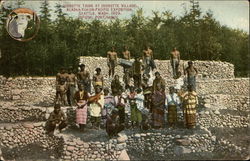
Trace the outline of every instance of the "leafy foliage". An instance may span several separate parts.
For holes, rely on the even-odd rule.
[[[118,19],[108,22],[94,20],[90,22],[86,22],[78,19],[74,19],[62,12],[62,6],[56,3],[55,12],[58,17],[54,20],[51,19],[51,10],[46,0],[42,3],[40,19],[41,20],[39,33],[32,41],[26,42],[19,42],[9,37],[5,27],[6,18],[12,9],[11,7],[7,7],[0,15],[0,47],[2,55],[0,62],[0,73],[6,76],[25,75],[55,75],[60,67],[76,66],[78,56],[100,56],[105,57],[108,50],[114,45],[120,57],[124,46],[128,46],[133,56],[142,55],[142,51],[147,44],[153,49],[156,59],[169,59],[169,54],[175,46],[181,53],[181,59],[188,60],[218,60],[232,62],[235,66],[237,76],[246,76],[249,71],[248,65],[249,55],[248,50],[249,34],[239,30],[232,29],[226,26],[222,26],[214,17],[211,11],[202,13],[197,1],[190,0],[191,7],[189,10],[185,9],[183,16],[177,18],[169,10],[161,13],[157,11],[152,12],[153,17],[149,18],[144,16],[143,9],[139,9],[130,19],[122,20]]]

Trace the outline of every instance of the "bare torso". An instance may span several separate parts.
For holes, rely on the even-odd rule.
[[[148,50],[143,50],[144,56],[144,57],[148,57],[152,58],[153,56],[153,51],[150,49],[146,49]]]
[[[89,77],[90,75],[88,71],[85,70],[83,71],[78,72],[78,76],[79,80],[85,80],[89,79]]]
[[[127,60],[130,60],[130,51],[127,50],[123,52],[123,58]]]
[[[193,67],[188,67],[187,69],[186,67],[186,72],[189,78],[191,76],[196,76],[197,74],[197,69]]]
[[[102,82],[103,81],[103,77],[101,73],[100,75],[95,74],[93,77],[93,81],[98,82]]]
[[[179,59],[180,55],[179,51],[177,49],[176,51],[172,51],[171,53],[172,59]]]
[[[67,81],[70,83],[74,83],[76,81],[76,77],[75,74],[71,73],[72,74],[68,74]]]
[[[109,60],[113,61],[117,59],[117,53],[113,51],[114,52],[110,51],[107,53]]]

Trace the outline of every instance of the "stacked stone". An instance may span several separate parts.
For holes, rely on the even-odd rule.
[[[249,96],[249,83],[250,79],[248,78],[241,78],[225,79],[221,79],[217,78],[213,80],[205,79],[207,80],[201,79],[202,80],[197,80],[197,93],[201,94],[199,95],[212,94],[221,94],[238,95],[242,95]]]
[[[238,160],[239,159],[238,155],[239,156],[242,158],[246,158],[247,155],[249,157],[248,147],[240,147],[234,144],[230,141],[224,139],[220,139],[216,145],[214,151],[219,151],[222,155],[226,156],[228,155],[232,155],[237,156]],[[248,160],[247,158],[246,160]]]
[[[203,128],[202,131],[196,131],[195,134],[180,134],[179,135],[180,131],[176,130],[171,131],[166,134],[162,133],[148,133],[134,134],[130,136],[128,136],[127,147],[129,151],[140,154],[140,153],[145,152],[144,155],[156,155],[154,159],[158,159],[166,157],[177,157],[177,159],[179,155],[190,153],[203,152],[213,152],[217,143],[216,136],[213,136],[210,131],[206,130],[208,129]],[[187,133],[191,133],[187,130],[186,129]]]
[[[28,105],[32,104],[41,105],[49,105],[53,103],[55,95],[55,78],[44,77],[33,77],[35,78],[29,77],[24,77],[10,78],[0,77],[0,82],[1,82],[0,86],[0,90],[1,96],[0,94],[0,99],[10,101],[14,101],[18,102],[19,105]]]
[[[116,139],[112,139],[108,141],[104,142],[98,142],[100,141],[95,142],[91,141],[92,142],[84,142],[79,139],[73,139],[65,141],[64,148],[63,146],[64,151],[62,155],[62,159],[67,160],[115,160],[119,158],[122,152],[126,147],[126,143],[125,142],[127,138],[125,137],[127,136],[121,136]]]
[[[62,140],[59,138],[55,137],[51,137],[46,134],[44,128],[44,122],[30,123],[25,122],[27,123],[17,124],[2,124],[0,128],[0,135],[1,133],[0,141],[0,145],[4,147],[10,148],[19,147],[23,147],[27,145],[35,143],[39,144],[45,149],[53,149],[57,148],[57,147]]]
[[[209,95],[203,95],[199,96],[200,100],[200,105],[205,107],[209,109],[229,109],[239,111],[249,111],[249,108],[248,108],[250,104],[249,96],[239,95],[235,95],[217,94],[211,94]]]
[[[214,61],[193,61],[195,67],[197,68],[201,78],[212,79],[233,78],[234,78],[234,65],[231,64],[226,62]],[[95,68],[100,67],[102,70],[103,75],[106,77],[108,76],[108,72],[107,59],[102,57],[80,57],[79,60],[79,64],[83,63],[84,64],[85,64],[90,73],[94,73],[95,72]],[[163,77],[167,79],[171,79],[172,77],[172,68],[169,60],[155,60],[155,63],[157,67],[157,71],[161,73]],[[123,71],[121,66],[117,66],[115,71],[118,75],[122,76],[123,75]],[[187,66],[187,61],[181,61],[180,68],[180,69],[183,74],[183,67],[186,68]]]
[[[249,119],[250,119],[249,115],[241,116],[226,114],[221,114],[219,110],[212,110],[208,111],[202,111],[198,114],[197,118],[197,122],[200,126],[208,128],[211,127],[219,127],[236,128],[238,127],[245,128],[249,127]]]
[[[37,107],[31,106],[33,107],[22,107],[2,106],[0,109],[0,122],[9,122],[26,121],[44,121],[45,119],[46,112],[46,108]]]

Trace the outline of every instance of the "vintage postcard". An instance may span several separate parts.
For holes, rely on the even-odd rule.
[[[250,116],[249,83],[249,1],[243,0],[214,1],[210,0],[119,0],[0,0],[0,161],[45,161],[110,160],[250,160],[249,129]]]

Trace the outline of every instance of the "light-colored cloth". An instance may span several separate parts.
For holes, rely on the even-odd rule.
[[[136,94],[135,97],[137,107],[141,112],[144,108],[144,95],[142,94]]]
[[[101,111],[104,106],[104,95],[102,95],[104,94],[100,95],[100,100],[99,98],[98,102],[101,106],[101,107],[96,103],[91,103],[89,107],[89,111],[91,116],[96,117],[100,117],[101,115]]]
[[[184,84],[184,79],[181,77],[179,77],[179,78],[175,80],[175,84],[174,88],[178,90],[182,89],[181,88]]]
[[[166,95],[166,97],[165,104],[167,108],[169,105],[174,105],[178,106],[180,104],[180,100],[178,95],[175,93],[171,94]]]
[[[22,36],[18,31],[18,25],[16,19],[13,19],[9,24],[8,28],[9,26],[8,30],[12,37],[13,36],[15,38],[21,38]]]
[[[110,115],[112,110],[115,108],[115,104],[114,97],[113,96],[109,94],[110,95],[104,96],[104,109],[102,111],[102,116],[106,116],[108,113]]]
[[[125,106],[125,100],[123,96],[115,96],[115,105],[118,106],[119,104],[123,104],[121,105]]]

